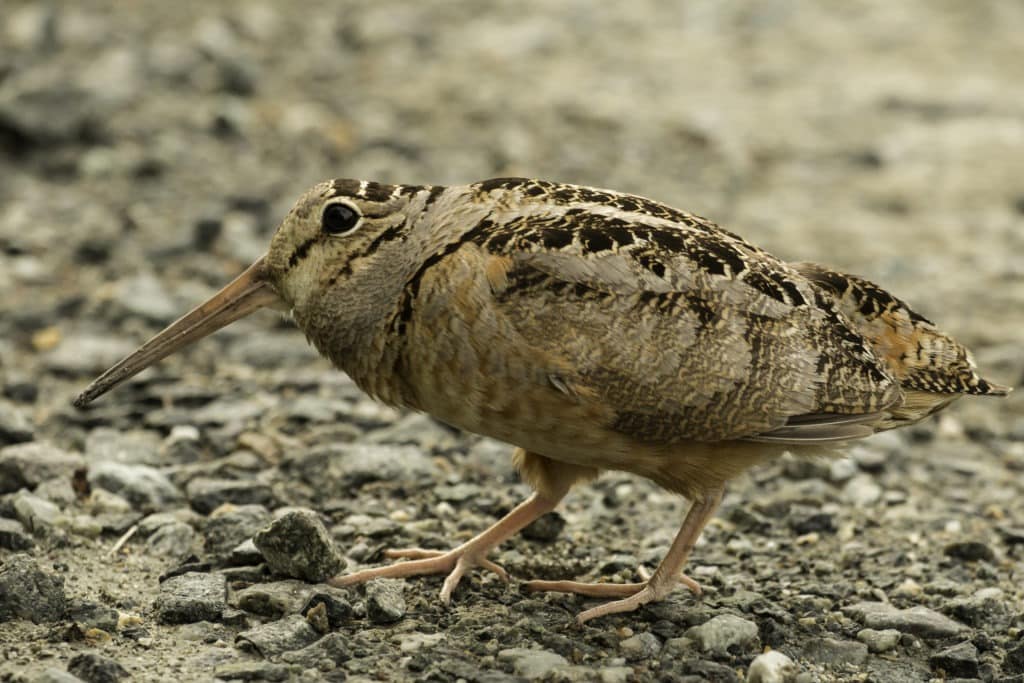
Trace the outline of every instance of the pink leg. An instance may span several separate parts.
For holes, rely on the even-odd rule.
[[[663,599],[680,582],[687,586],[698,596],[701,591],[699,585],[681,572],[701,532],[719,505],[724,491],[719,489],[710,492],[703,500],[692,504],[667,554],[652,576],[643,583],[621,584],[598,584],[569,581],[532,581],[527,583],[528,590],[547,591],[545,590],[576,593],[592,597],[605,597],[620,598],[583,612],[577,616],[577,623],[582,624],[588,620],[611,614],[632,611],[647,603]]]
[[[543,498],[536,492],[493,525],[465,543],[449,551],[442,551],[417,548],[402,550],[388,550],[387,557],[412,560],[361,571],[327,580],[333,586],[349,586],[380,578],[395,578],[422,575],[448,573],[440,594],[443,603],[449,604],[452,593],[461,579],[470,568],[478,566],[494,572],[504,581],[508,581],[508,573],[499,566],[486,558],[487,553],[539,517],[554,509],[559,501]]]

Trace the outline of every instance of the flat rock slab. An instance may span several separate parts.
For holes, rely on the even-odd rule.
[[[899,609],[888,603],[876,602],[862,602],[842,608],[843,613],[870,628],[879,630],[894,629],[904,633],[908,633],[924,638],[944,638],[954,636],[968,630],[966,626],[935,611],[922,606],[917,606],[905,609]]]
[[[264,624],[238,634],[235,643],[241,649],[254,651],[269,659],[290,651],[299,650],[320,639],[321,635],[309,623],[305,618],[299,615],[291,615],[280,620]]]
[[[226,579],[222,575],[194,572],[189,572],[163,581],[155,606],[160,622],[170,624],[181,624],[202,621],[219,621],[226,607]]]

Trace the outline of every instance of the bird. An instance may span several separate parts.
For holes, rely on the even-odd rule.
[[[497,178],[463,185],[402,185],[343,178],[321,182],[302,195],[274,233],[268,251],[228,285],[97,378],[73,402],[80,407],[175,351],[262,307],[285,311],[317,350],[369,395],[386,404],[424,412],[445,423],[513,445],[513,464],[534,493],[490,527],[450,551],[418,548],[387,551],[394,563],[332,578],[333,585],[349,586],[380,578],[445,574],[440,597],[447,604],[464,574],[477,567],[509,580],[507,572],[487,556],[494,548],[558,505],[572,487],[611,469],[641,476],[691,501],[679,530],[659,566],[636,583],[587,583],[570,580],[528,580],[527,590],[573,593],[605,601],[576,615],[578,624],[661,600],[681,583],[699,596],[702,587],[683,572],[700,534],[717,509],[729,479],[788,451],[800,455],[834,451],[846,442],[921,421],[964,395],[1005,396],[1011,389],[981,378],[967,349],[900,300],[869,280],[811,263],[783,261],[709,220],[642,196],[531,178]]]

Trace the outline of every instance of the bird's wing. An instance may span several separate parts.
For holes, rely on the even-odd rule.
[[[900,399],[899,387],[849,321],[812,284],[786,264],[712,224],[687,225],[639,217],[632,221],[598,212],[581,211],[555,228],[545,219],[523,221],[511,234],[506,230],[476,242],[487,260],[494,308],[539,355],[558,358],[563,369],[551,382],[568,393],[604,403],[614,417],[609,427],[640,439],[660,441],[754,438],[790,442],[834,440],[866,436],[877,413]]]

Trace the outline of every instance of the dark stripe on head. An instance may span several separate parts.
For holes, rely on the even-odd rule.
[[[342,178],[332,180],[332,197],[343,196],[357,196],[361,184],[360,180]]]
[[[385,202],[391,199],[395,186],[393,185],[382,184],[374,182],[369,182],[359,196],[369,201],[378,202]]]
[[[305,258],[312,246],[322,239],[322,235],[318,233],[318,235],[305,241],[296,248],[290,256],[288,260],[288,265],[289,269],[293,268],[297,265],[299,261]]]

